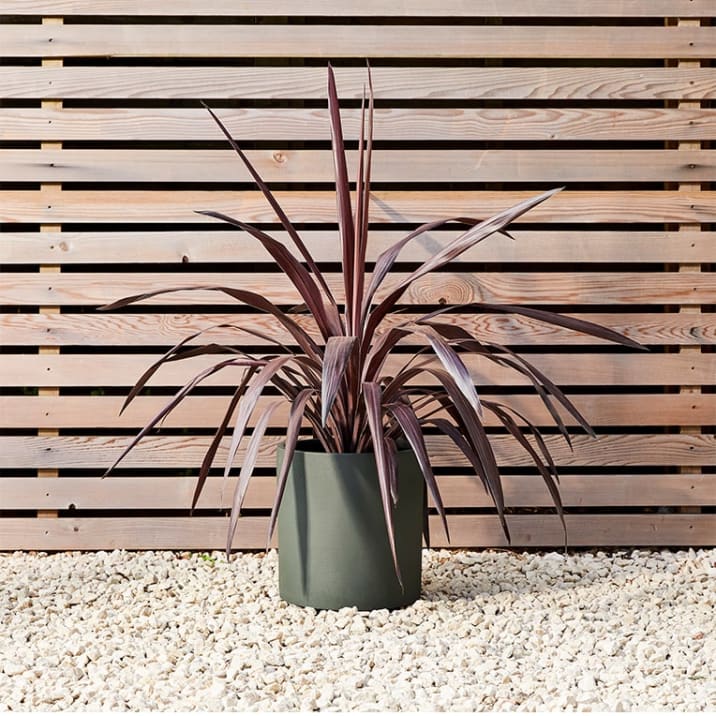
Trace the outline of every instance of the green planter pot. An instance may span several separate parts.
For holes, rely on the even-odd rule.
[[[361,610],[404,608],[419,598],[421,586],[421,561],[424,484],[421,472],[412,451],[399,451],[398,456],[398,502],[394,509],[396,546],[404,589],[400,585],[396,576],[385,523],[374,454],[370,453],[324,453],[317,441],[306,441],[298,444],[290,469],[278,519],[280,596],[287,602],[319,609],[337,609],[354,606]],[[285,454],[281,445],[277,458],[280,467]]]

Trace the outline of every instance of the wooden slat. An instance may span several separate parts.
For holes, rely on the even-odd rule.
[[[245,222],[274,223],[276,218],[261,194],[255,191],[173,191],[119,190],[110,192],[82,190],[64,192],[56,199],[44,196],[41,192],[5,190],[0,192],[0,221],[28,223],[98,223],[137,222],[159,224],[170,222],[216,224],[216,220],[197,214],[194,209],[215,210],[241,217]],[[518,221],[579,224],[610,222],[695,223],[716,221],[716,192],[631,191],[564,191],[522,216]],[[371,222],[422,222],[435,220],[439,216],[489,216],[533,195],[537,192],[448,191],[372,191]],[[335,193],[328,191],[296,191],[290,192],[276,191],[275,196],[292,221],[299,223],[336,222]]]
[[[62,184],[52,182],[39,184],[44,196],[53,197],[59,196],[62,189]],[[63,67],[63,58],[43,58],[40,63],[43,68],[54,68]],[[62,271],[62,266],[50,263],[38,266],[40,273],[56,274]],[[51,99],[40,101],[41,109],[57,110],[62,108],[63,102]],[[38,477],[53,479],[58,477],[58,471],[54,468],[42,468],[37,471]],[[39,355],[57,355],[61,349],[56,346],[39,345],[38,349]],[[64,19],[60,17],[41,17],[42,26],[57,26],[62,25]],[[61,312],[59,307],[55,305],[44,305],[39,307],[39,314],[57,314]],[[40,396],[59,396],[59,391],[57,387],[44,387],[37,390]],[[37,510],[37,517],[41,519],[54,519],[58,516],[57,511],[51,510]],[[45,142],[40,144],[40,149],[56,151],[62,149],[62,143],[54,142]],[[41,224],[39,228],[41,233],[46,231],[61,232],[63,226],[54,224]],[[56,429],[38,428],[37,435],[45,437],[59,435]]]
[[[236,316],[221,314],[203,314],[198,311],[192,314],[109,314],[91,313],[80,315],[67,314],[54,316],[23,313],[0,314],[0,330],[4,345],[36,346],[40,337],[44,344],[62,346],[172,346],[191,333],[220,323],[235,322]],[[687,315],[672,313],[592,313],[586,314],[568,314],[605,325],[646,345],[710,345],[716,342],[716,323],[709,314]],[[459,323],[487,340],[507,345],[546,346],[581,345],[604,345],[603,341],[514,315],[456,314],[445,315],[441,320]],[[260,315],[242,315],[240,324],[258,331],[266,331],[286,345],[292,343],[291,337],[271,319]],[[215,341],[229,343],[236,340],[235,332],[217,330],[210,333]],[[400,320],[407,320],[417,314],[401,314]],[[299,318],[299,323],[310,331],[309,323]]]
[[[693,504],[706,505],[716,503],[716,475],[646,475],[642,474],[624,475],[605,474],[601,475],[577,475],[561,474],[559,488],[564,507],[678,506]],[[458,508],[464,505],[472,507],[492,507],[493,503],[476,476],[441,476],[437,478],[444,505],[448,508]],[[504,475],[502,479],[504,487],[505,504],[510,507],[553,507],[554,503],[543,481],[535,475]],[[254,493],[258,501],[261,486],[270,496],[275,490],[275,478],[264,478],[268,484],[254,486]],[[196,478],[190,478],[187,490],[195,486]],[[267,500],[265,504],[270,507],[272,503]],[[433,501],[429,499],[430,506],[434,507]],[[213,478],[219,482],[222,478]]]
[[[71,428],[76,429],[109,428],[115,429],[140,428],[150,421],[169,401],[169,397],[140,397],[120,416],[120,410],[125,398],[118,396],[0,396],[0,429],[49,428]],[[698,426],[716,424],[716,394],[693,394],[583,395],[570,395],[572,402],[594,427],[634,426]],[[188,396],[161,424],[167,428],[202,428],[219,425],[229,402],[228,396]],[[533,395],[500,395],[497,400],[513,407],[538,426],[551,426],[555,423],[538,397]],[[269,426],[285,427],[288,417],[288,402],[273,414]],[[259,399],[251,425],[275,397]],[[489,427],[498,427],[502,424],[487,410],[483,423]],[[565,425],[578,425],[572,416],[564,414]],[[237,383],[243,372],[235,371]]]
[[[419,58],[474,58],[477,47],[482,58],[505,57],[553,60],[557,46],[560,58],[630,58],[647,59],[712,57],[716,55],[716,30],[709,27],[644,26],[639,28],[610,26],[608,32],[601,27],[581,26],[550,26],[548,33],[540,26],[501,25],[469,26],[431,25],[429,33],[423,25],[362,25],[359,33],[352,25],[294,25],[166,24],[158,31],[156,25],[78,25],[46,26],[30,24],[8,24],[0,27],[0,46],[5,57],[96,57],[101,58],[170,57],[174,58],[295,57],[320,58],[352,57]]]
[[[196,477],[175,476],[171,477],[131,476],[101,478],[64,476],[52,483],[26,477],[7,477],[0,481],[0,505],[9,510],[47,509],[112,510],[184,510],[190,507],[197,481]],[[608,474],[587,476],[562,474],[559,487],[564,507],[616,507],[702,505],[713,504],[716,499],[716,475],[710,475]],[[476,476],[449,475],[436,477],[445,508],[473,507],[478,508],[494,507]],[[503,480],[505,504],[510,507],[553,507],[553,501],[542,479],[535,475],[504,475]],[[238,478],[208,477],[196,509],[230,509]],[[275,476],[254,476],[249,484],[244,503],[245,509],[271,509],[274,500],[276,481]],[[429,497],[430,507],[435,505]]]
[[[374,67],[373,74],[376,99],[443,100],[623,100],[716,99],[716,68],[685,69],[654,67],[605,68],[593,67],[477,67]],[[104,68],[71,66],[59,68],[18,67],[0,74],[0,97],[10,98],[117,99],[221,99],[326,99],[326,75],[324,67],[112,67],[110,72]],[[363,68],[337,68],[336,73],[341,99],[360,99],[366,74]]]
[[[356,140],[366,57],[372,57],[378,104],[374,202],[371,218],[377,226],[369,261],[398,237],[391,224],[411,225],[445,215],[489,215],[532,193],[529,187],[567,184],[570,189],[523,218],[514,243],[500,236],[460,258],[464,263],[415,287],[407,302],[507,301],[582,306],[586,316],[667,352],[603,351],[604,342],[510,315],[449,314],[444,320],[469,327],[486,340],[537,347],[528,357],[562,385],[603,435],[597,442],[579,433],[573,453],[552,428],[546,439],[563,473],[564,502],[593,512],[568,516],[573,545],[716,544],[716,516],[692,513],[716,501],[715,393],[716,323],[710,310],[716,291],[708,269],[716,260],[716,210],[712,140],[716,139],[716,35],[713,0],[490,0],[396,3],[314,0],[175,0],[0,0],[0,52],[5,70],[0,76],[0,214],[3,232],[0,262],[10,264],[0,295],[0,382],[16,394],[0,396],[0,509],[34,510],[43,517],[64,509],[181,510],[181,517],[133,515],[122,518],[0,520],[0,548],[223,547],[226,519],[184,518],[196,478],[171,478],[176,471],[197,470],[228,396],[211,393],[189,399],[164,432],[148,437],[108,481],[98,477],[167,397],[149,393],[117,419],[123,396],[89,395],[93,388],[127,388],[154,356],[195,329],[226,320],[231,300],[189,293],[129,313],[99,314],[96,305],[128,293],[187,281],[243,285],[287,303],[301,300],[268,267],[269,259],[253,241],[194,214],[194,209],[214,209],[275,226],[277,220],[257,191],[222,191],[219,184],[249,180],[197,98],[219,107],[232,132],[248,147],[262,175],[283,186],[279,198],[294,221],[313,224],[306,240],[319,261],[338,263],[326,100],[325,59],[352,58],[336,71],[348,139]],[[500,465],[518,469],[506,479],[507,503],[544,511],[510,517],[515,546],[560,547],[563,537],[548,494],[520,445],[500,430],[493,441]],[[490,504],[449,440],[428,436],[448,507],[484,509]],[[262,547],[273,490],[277,431],[263,444],[248,504],[262,515],[241,522],[236,546]],[[468,359],[478,387],[500,384],[511,402],[542,425],[552,422],[537,398],[499,367]],[[494,515],[453,515],[453,546],[505,546]],[[427,235],[404,251],[400,261],[419,262],[457,233],[451,230]],[[171,365],[154,385],[175,386],[211,359]],[[270,316],[242,314],[239,322],[292,344]],[[212,478],[202,508],[221,507],[220,479]],[[224,329],[209,334],[220,343],[262,342]],[[445,539],[433,517],[434,544]],[[232,385],[227,374],[206,385]],[[667,505],[681,515],[655,513]],[[398,369],[409,353],[386,366]],[[410,268],[396,266],[396,281]]]
[[[716,382],[716,354],[695,352],[687,355],[655,353],[623,354],[528,354],[527,359],[559,385],[583,386],[676,385],[707,385]],[[0,355],[0,384],[7,387],[45,386],[76,387],[129,387],[161,354],[69,354],[59,355],[11,354]],[[470,370],[476,385],[524,386],[531,384],[525,376],[477,356],[463,355],[463,360]],[[216,362],[216,356],[202,356],[166,364],[153,376],[150,386],[181,386],[192,376]],[[393,374],[410,359],[410,355],[394,355],[386,361],[385,374]],[[202,383],[206,386],[234,385],[234,376],[219,372]],[[427,375],[421,378],[423,384],[432,384],[431,376]]]
[[[704,434],[607,434],[595,440],[585,435],[574,435],[572,452],[559,435],[546,435],[546,441],[557,464],[566,467],[597,467],[603,470],[614,467],[653,466],[716,465],[716,436]],[[0,466],[4,469],[18,469],[50,466],[62,469],[86,469],[104,471],[111,465],[132,438],[128,436],[82,436],[41,437],[35,436],[0,436]],[[121,463],[126,469],[169,469],[199,467],[211,440],[211,436],[147,436]],[[531,467],[531,460],[510,436],[494,436],[493,445],[500,466]],[[441,437],[428,436],[427,443],[437,466],[448,466],[456,470],[466,469],[468,462],[455,453],[453,443]],[[256,466],[275,467],[275,447],[283,438],[273,436],[265,438]],[[215,464],[221,467],[224,463],[229,442],[225,441],[220,447]],[[235,464],[240,465],[243,453],[240,449]]]
[[[104,0],[3,0],[0,4],[0,14],[24,16],[56,14],[70,16],[184,16],[271,17],[296,16],[341,17],[352,16],[375,17],[444,17],[448,18],[517,17],[660,17],[664,16],[693,17],[707,17],[715,11],[709,0],[582,0],[578,3],[568,0],[511,0],[507,3],[490,0],[412,0],[408,3],[385,3],[380,0],[341,0],[340,4],[331,0],[213,0],[199,4],[192,0],[172,0],[171,4],[163,0]]]
[[[376,141],[579,141],[716,140],[716,109],[638,108],[566,108],[554,106],[549,108],[376,108],[374,129]],[[0,141],[91,141],[95,142],[138,141],[217,141],[217,127],[202,109],[160,108],[64,108],[60,110],[0,107]],[[221,119],[238,141],[305,141],[326,140],[328,129],[327,109],[269,108],[221,108]],[[341,112],[346,138],[358,137],[360,110],[345,107]]]
[[[678,150],[684,153],[685,158],[691,156],[702,148],[700,142],[680,142],[676,145]],[[700,19],[677,18],[668,20],[666,24],[682,26],[698,26],[702,23]],[[700,66],[700,61],[695,59],[679,59],[675,64],[680,68],[695,68]],[[701,264],[684,264],[679,266],[679,271],[691,273],[701,273]],[[684,191],[697,192],[701,190],[701,185],[697,183],[684,183],[678,185],[679,190]],[[701,312],[702,306],[682,306],[678,309],[680,313],[695,314]],[[681,386],[680,392],[686,394],[697,394],[701,392],[701,386]],[[683,107],[688,109],[700,107],[700,102],[690,101],[678,103]],[[701,230],[701,225],[681,225],[678,230]],[[697,432],[699,429],[689,426],[680,426],[680,432],[684,433]],[[681,507],[680,512],[701,512],[701,507]],[[701,472],[701,467],[683,467],[679,472]],[[692,347],[680,348],[680,352],[697,351]]]
[[[204,549],[225,548],[228,520],[220,517],[193,517],[189,518],[165,517],[142,517],[109,518],[105,517],[95,518],[40,520],[24,518],[3,518],[0,522],[0,550],[41,550],[46,551],[64,549],[80,550],[115,549],[192,549],[201,543],[206,543]],[[265,549],[268,518],[248,516],[240,520],[233,546],[237,549]],[[205,530],[202,536],[195,533],[197,528]]]
[[[154,549],[223,550],[225,546],[228,517],[117,517],[111,518],[65,518],[49,521],[41,521],[25,518],[7,518],[0,521],[0,550],[71,550]],[[570,547],[663,545],[708,546],[716,544],[716,517],[709,515],[642,514],[600,515],[579,514],[566,516]],[[433,548],[508,547],[497,518],[490,515],[454,515],[450,517],[451,543],[447,543],[438,517],[430,517],[431,544]],[[527,547],[562,547],[565,539],[557,517],[538,515],[510,515],[508,519],[512,548]],[[265,549],[268,517],[248,517],[240,519],[233,545],[235,549]]]
[[[637,514],[627,515],[602,514],[598,515],[581,514],[565,516],[569,545],[573,547],[661,545],[668,546],[710,546],[716,544],[716,515]],[[451,520],[450,528],[451,542],[447,542],[436,517],[431,517],[431,544],[435,547],[463,547],[478,546],[511,547],[564,546],[564,536],[558,519],[535,515],[513,515],[507,518],[512,542],[508,545],[496,519],[484,516],[455,515]]]
[[[97,232],[3,232],[3,240],[0,244],[0,264],[33,264],[37,262],[53,262],[58,264],[215,263],[234,262],[238,256],[246,263],[272,263],[272,259],[259,242],[242,232],[230,231],[158,231]],[[512,230],[513,241],[502,235],[494,235],[454,260],[455,265],[465,262],[572,263],[709,263],[716,262],[716,232],[698,232],[587,231],[576,229],[537,231]],[[419,239],[408,243],[400,254],[400,260],[414,262],[428,259],[440,247],[459,235],[460,231],[447,229],[439,232],[427,232]],[[320,262],[338,262],[342,258],[337,231],[301,231],[301,237],[315,259]],[[406,235],[408,231],[376,230],[370,232],[366,258],[369,262]],[[298,253],[285,231],[270,231],[271,235],[282,243],[298,257]]]
[[[716,302],[716,284],[710,275],[650,272],[496,273],[437,273],[424,276],[409,287],[401,299],[401,304],[461,304],[480,301],[503,303],[546,304],[698,304]],[[292,305],[301,303],[301,296],[284,275],[268,273],[225,274],[194,273],[190,274],[152,273],[117,274],[107,273],[69,273],[50,275],[10,272],[0,274],[0,303],[18,305],[56,304],[65,306],[100,305],[134,294],[179,286],[210,286],[220,284],[258,292],[277,304]],[[143,301],[144,305],[182,305],[190,301],[196,305],[224,305],[236,302],[221,292],[200,290],[166,294]],[[376,295],[377,302],[394,289],[407,274],[397,272],[386,279]],[[343,279],[339,274],[325,274],[326,282],[340,301]]]
[[[376,182],[478,182],[613,182],[708,181],[716,175],[716,151],[703,150],[693,152],[686,158],[678,151],[650,150],[477,150],[388,150],[375,152],[371,178]],[[221,182],[251,182],[251,176],[232,150],[48,150],[0,149],[0,181],[31,182],[171,182],[194,183],[202,181]],[[266,182],[334,182],[333,156],[330,150],[286,150],[280,149],[247,151],[248,158]],[[357,169],[357,152],[348,152],[349,175],[355,177]]]

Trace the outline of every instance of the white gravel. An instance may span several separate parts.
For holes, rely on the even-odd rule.
[[[276,555],[239,554],[229,565],[220,553],[206,555],[166,552],[115,552],[42,554],[0,554],[0,710],[286,710],[462,710],[622,710],[708,711],[716,708],[715,640],[716,550],[596,553],[425,552],[422,600],[402,611],[320,612],[288,605],[277,598]]]

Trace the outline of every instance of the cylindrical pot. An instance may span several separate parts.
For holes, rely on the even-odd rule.
[[[421,586],[421,561],[424,484],[418,463],[411,450],[398,451],[398,501],[393,510],[396,547],[403,584],[402,589],[396,575],[383,510],[374,453],[325,453],[316,440],[298,443],[288,475],[287,482],[278,517],[279,585],[281,598],[290,603],[322,609],[337,609],[354,606],[361,610],[404,608],[419,598]],[[284,458],[284,449],[281,445],[277,456],[279,468]]]

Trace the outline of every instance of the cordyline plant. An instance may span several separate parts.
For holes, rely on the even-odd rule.
[[[307,424],[325,452],[375,454],[386,527],[398,577],[392,510],[400,495],[395,456],[400,444],[412,448],[449,539],[446,515],[424,437],[425,428],[444,434],[466,458],[495,504],[504,533],[509,542],[501,478],[484,419],[489,411],[529,455],[549,490],[566,533],[555,462],[539,429],[516,409],[494,400],[480,399],[462,355],[475,354],[527,377],[569,446],[571,437],[556,405],[563,407],[587,433],[596,437],[590,425],[564,393],[534,365],[505,346],[475,336],[464,327],[438,320],[443,313],[467,306],[453,306],[401,321],[396,309],[405,292],[422,277],[445,266],[494,233],[506,233],[507,225],[560,190],[556,189],[524,201],[485,220],[455,217],[423,224],[378,256],[371,274],[365,269],[368,237],[374,102],[369,68],[367,101],[365,91],[362,105],[355,201],[352,205],[335,77],[328,65],[328,97],[345,297],[335,296],[299,234],[263,180],[215,113],[206,107],[272,207],[303,261],[277,240],[252,225],[213,210],[197,212],[231,224],[260,242],[296,289],[321,338],[303,328],[292,315],[263,296],[245,289],[213,285],[156,290],[122,299],[102,308],[116,309],[154,296],[178,291],[213,290],[269,315],[290,334],[301,351],[254,355],[232,346],[188,344],[210,329],[201,330],[178,343],[146,370],[128,395],[123,411],[162,365],[204,354],[228,354],[187,382],[131,442],[107,473],[196,387],[207,378],[227,368],[242,368],[242,374],[203,460],[192,502],[194,509],[224,434],[233,420],[233,431],[223,476],[228,477],[251,418],[265,389],[271,386],[283,397],[270,402],[257,417],[247,443],[232,506],[226,548],[229,556],[240,511],[267,427],[284,398],[290,402],[284,457],[279,473],[268,533],[271,538],[302,425]],[[469,227],[414,270],[386,290],[383,285],[402,249],[422,234],[453,222]],[[640,345],[603,326],[537,309],[505,304],[470,303],[470,308],[524,316],[635,348]],[[390,353],[405,339],[424,345],[391,376],[384,369]],[[239,325],[223,324],[215,327],[236,329],[282,347],[274,337]],[[421,377],[431,379],[430,387],[420,386]]]

